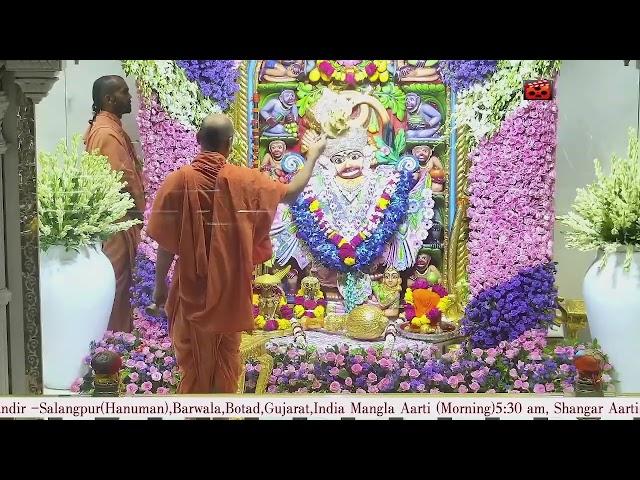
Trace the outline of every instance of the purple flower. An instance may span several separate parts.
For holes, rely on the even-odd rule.
[[[483,81],[495,71],[497,67],[497,61],[493,60],[441,60],[438,65],[438,69],[444,83],[450,86],[454,91],[458,92],[468,88],[475,83]]]
[[[237,82],[239,73],[233,60],[178,60],[176,63],[185,70],[186,77],[198,84],[203,95],[212,99],[225,111],[233,101],[238,90],[239,86]]]

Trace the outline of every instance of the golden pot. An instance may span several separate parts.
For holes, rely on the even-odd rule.
[[[339,332],[345,329],[346,315],[330,314],[325,317],[324,326],[325,330],[332,332]]]
[[[381,338],[388,323],[388,319],[380,308],[370,305],[362,305],[355,308],[348,314],[345,326],[349,337],[360,340],[372,340]]]

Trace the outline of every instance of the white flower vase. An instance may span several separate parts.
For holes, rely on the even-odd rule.
[[[43,378],[44,387],[51,389],[68,390],[74,381],[87,372],[87,368],[83,363],[83,359],[89,352],[91,341],[100,340],[107,328],[115,295],[115,275],[111,263],[102,251],[101,244],[88,247],[83,247],[78,251],[66,251],[64,247],[54,246],[40,253],[40,276]]]
[[[628,272],[624,271],[625,252],[619,251],[610,255],[605,266],[600,270],[601,251],[587,272],[583,284],[583,293],[591,336],[598,341],[613,367],[615,374],[614,378],[619,382],[616,387],[618,393],[629,393],[640,394],[640,252],[634,252],[631,268]]]

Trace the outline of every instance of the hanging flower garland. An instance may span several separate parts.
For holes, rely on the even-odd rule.
[[[320,202],[307,190],[291,208],[292,215],[298,228],[298,235],[308,246],[313,256],[321,261],[326,267],[345,272],[358,270],[367,266],[380,255],[386,243],[405,219],[408,209],[408,199],[413,180],[411,172],[403,171],[394,173],[383,193],[376,203],[375,209],[366,227],[350,240],[346,239],[337,232],[330,228],[324,217]]]
[[[175,63],[184,70],[188,79],[198,84],[203,95],[217,103],[223,111],[231,105],[234,100],[239,88],[238,82],[239,72],[235,66],[235,61],[231,60],[179,60]]]
[[[309,72],[309,80],[314,83],[321,80],[328,83],[332,81],[341,82],[349,85],[354,86],[365,81],[385,83],[389,81],[390,75],[388,68],[388,61],[384,60],[364,60],[356,64],[352,61],[318,60],[315,67]]]
[[[189,80],[184,70],[171,60],[125,60],[121,62],[124,73],[135,78],[142,95],[148,99],[155,92],[161,105],[171,117],[193,128],[199,128],[202,121],[208,114],[221,112],[220,106],[204,96],[198,84]]]

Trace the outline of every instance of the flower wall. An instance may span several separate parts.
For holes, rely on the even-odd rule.
[[[468,178],[469,262],[468,273],[471,295],[463,321],[463,332],[469,336],[472,345],[484,348],[493,347],[503,341],[511,341],[529,329],[547,327],[555,316],[555,267],[552,262],[554,207],[555,165],[557,106],[555,100],[523,101],[523,81],[543,78],[552,79],[556,76],[559,65],[557,61],[499,61],[493,64],[476,61],[447,62],[443,67],[445,77],[459,93],[456,115],[457,126],[471,146],[469,153],[470,169]]]
[[[523,101],[522,80],[556,77],[558,61],[441,60],[438,72],[456,97],[455,126],[469,148],[470,171],[468,178],[469,261],[468,274],[471,296],[461,325],[470,342],[462,349],[437,359],[432,350],[395,352],[392,356],[376,350],[354,351],[345,345],[318,351],[271,346],[277,365],[269,380],[269,392],[462,392],[550,392],[571,390],[573,384],[572,347],[545,348],[544,329],[553,319],[556,291],[552,259],[553,195],[554,190],[557,110],[556,101]],[[191,161],[198,150],[194,132],[206,114],[228,110],[238,92],[239,62],[226,60],[128,61],[123,61],[124,72],[137,80],[141,106],[137,118],[144,158],[144,181],[148,201],[145,217],[147,221],[156,191],[168,173]],[[107,333],[102,341],[92,346],[92,354],[105,348],[122,353],[126,365],[122,379],[127,393],[174,393],[179,377],[167,331],[166,318],[156,318],[143,310],[151,301],[157,245],[143,231],[132,297],[136,312],[134,334]],[[247,364],[247,387],[255,384],[260,365]],[[87,390],[90,383],[80,378],[72,389]]]

